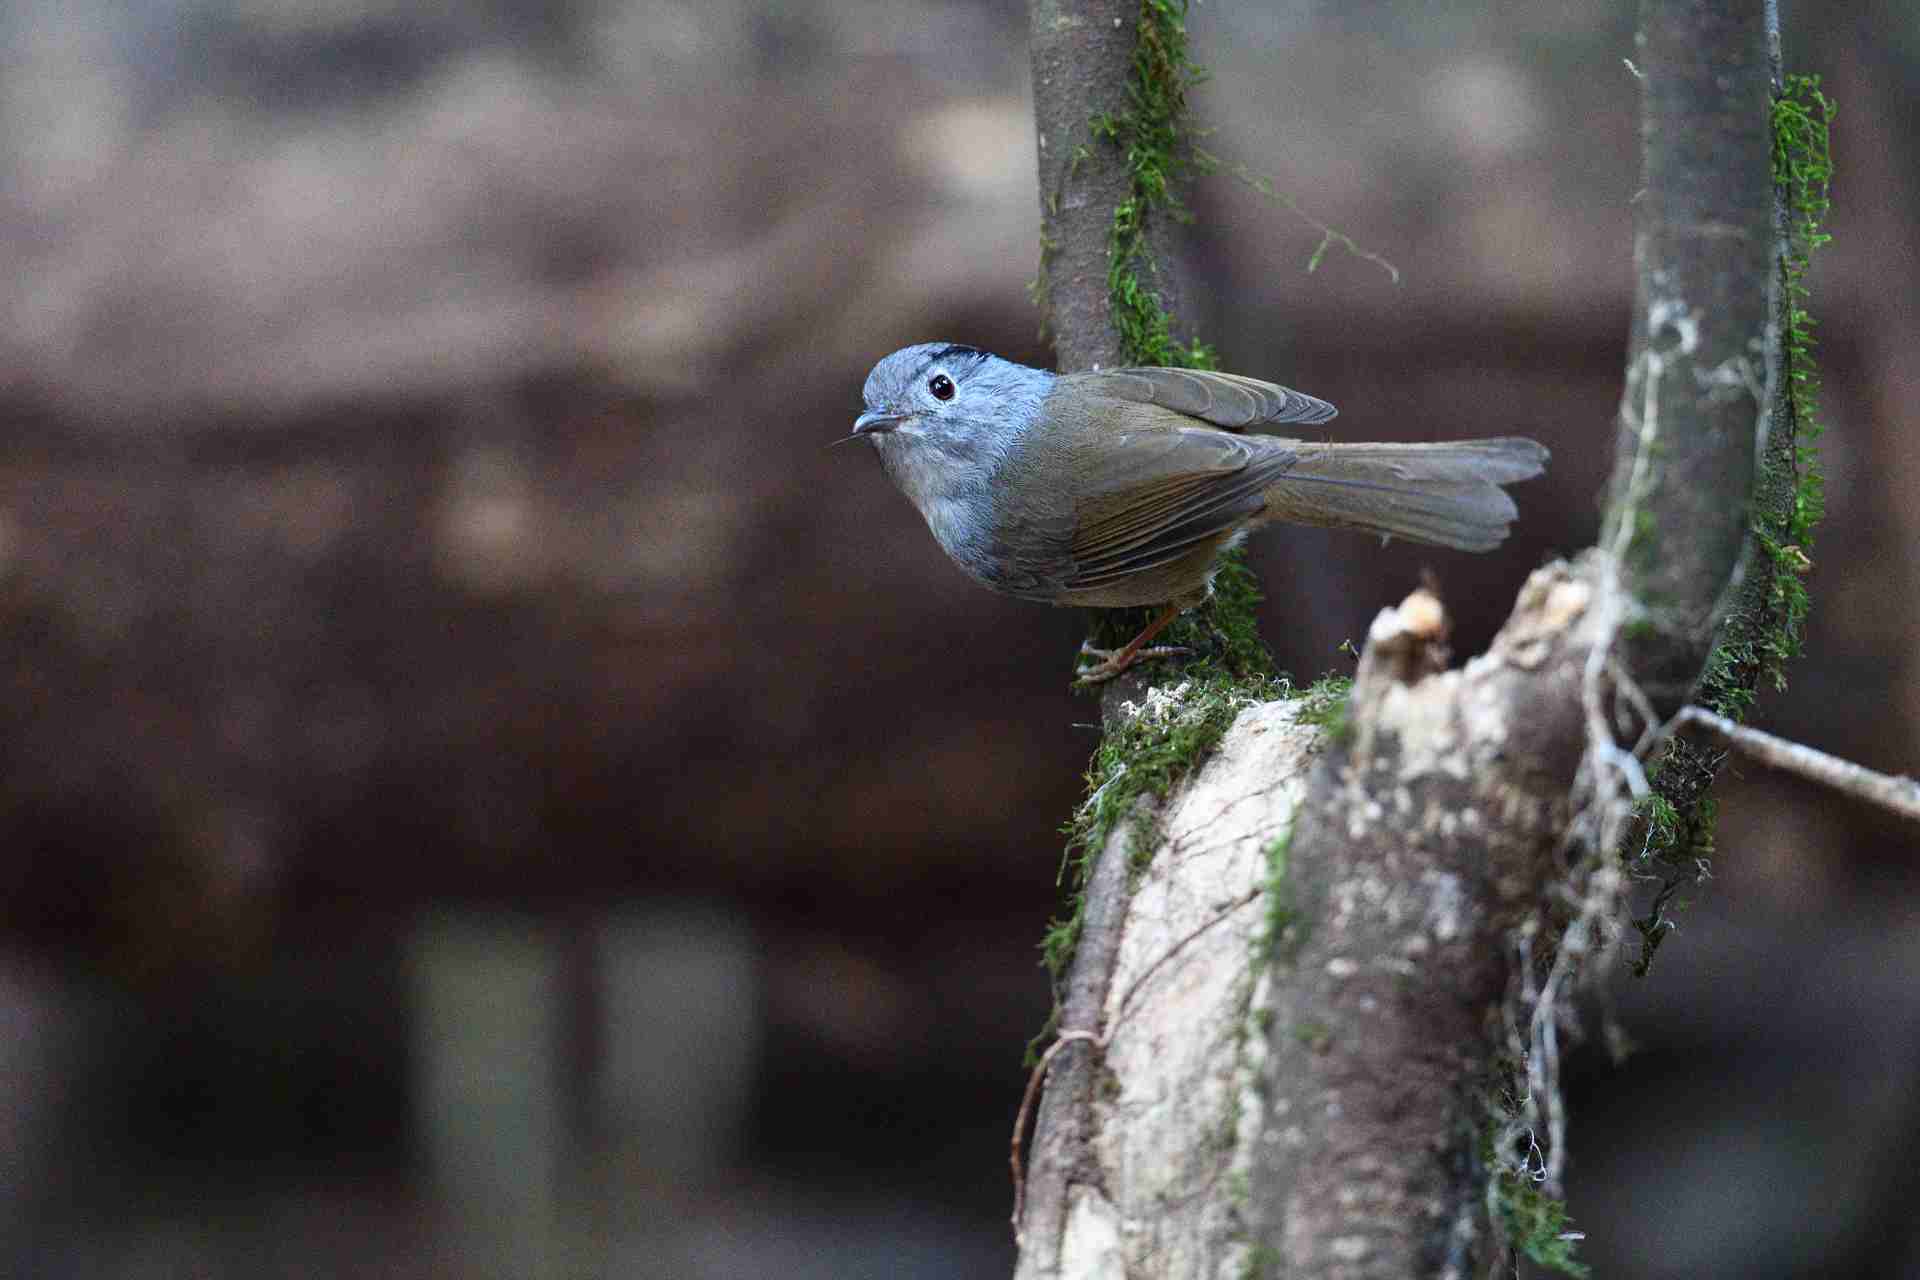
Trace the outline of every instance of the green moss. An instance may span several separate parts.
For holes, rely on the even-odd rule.
[[[1157,844],[1156,819],[1140,817],[1137,804],[1143,796],[1159,801],[1212,751],[1241,709],[1258,702],[1295,695],[1285,677],[1243,680],[1217,671],[1205,678],[1190,672],[1172,689],[1153,690],[1139,713],[1123,717],[1108,728],[1087,772],[1088,796],[1063,830],[1067,838],[1058,880],[1069,891],[1069,911],[1051,923],[1041,945],[1044,962],[1058,986],[1077,947],[1084,916],[1084,889],[1095,859],[1122,822],[1135,823],[1129,854],[1131,871],[1143,871]],[[1057,1025],[1057,1002],[1053,1018],[1029,1046],[1029,1061]]]
[[[1645,915],[1632,920],[1641,940],[1641,950],[1631,968],[1635,976],[1644,976],[1650,971],[1656,951],[1675,925],[1670,912],[1686,904],[1677,895],[1703,874],[1714,853],[1718,803],[1709,795],[1700,794],[1684,812],[1658,791],[1650,793],[1641,804],[1641,818],[1647,825],[1650,846],[1670,851],[1682,851],[1694,860],[1693,874],[1684,874],[1677,866],[1662,878]]]
[[[1241,1280],[1263,1280],[1279,1271],[1283,1258],[1278,1248],[1270,1244],[1260,1243],[1251,1247],[1242,1264],[1240,1275]]]
[[[1263,851],[1266,866],[1263,884],[1265,915],[1262,928],[1255,937],[1252,967],[1257,969],[1279,954],[1290,958],[1297,950],[1302,936],[1302,925],[1288,878],[1291,829],[1286,833],[1269,842]],[[1263,1033],[1269,1028],[1272,1010],[1261,1010],[1266,1020],[1260,1028]]]
[[[1181,678],[1209,683],[1218,680],[1259,682],[1277,676],[1276,667],[1258,629],[1258,606],[1263,597],[1256,578],[1238,548],[1218,558],[1212,593],[1205,603],[1180,615],[1153,642],[1190,649],[1192,656],[1182,659]],[[1128,642],[1159,614],[1159,608],[1089,610],[1089,631],[1093,644],[1103,648],[1117,648]],[[1097,693],[1102,686],[1093,685],[1082,690]]]
[[[1309,1021],[1297,1024],[1292,1029],[1292,1033],[1297,1041],[1313,1053],[1325,1053],[1332,1045],[1332,1033],[1330,1028],[1321,1023]]]
[[[1814,358],[1814,320],[1807,307],[1810,295],[1805,279],[1813,251],[1831,241],[1822,226],[1829,212],[1833,170],[1829,138],[1835,103],[1821,92],[1817,76],[1788,76],[1773,106],[1773,179],[1783,193],[1787,212],[1787,250],[1781,265],[1786,317],[1785,393],[1792,410],[1793,442],[1784,463],[1792,469],[1793,497],[1788,509],[1755,530],[1774,572],[1770,602],[1778,615],[1775,628],[1759,644],[1761,669],[1777,689],[1785,687],[1784,663],[1802,652],[1803,628],[1811,604],[1804,585],[1817,525],[1825,514],[1824,486],[1816,446],[1823,429],[1818,416],[1819,373]]]
[[[1325,730],[1329,739],[1337,743],[1344,743],[1351,734],[1350,718],[1352,677],[1329,672],[1306,690],[1298,717],[1304,723],[1315,725]]]
[[[1633,529],[1624,554],[1628,563],[1634,570],[1644,589],[1646,581],[1654,577],[1660,554],[1659,531],[1652,513],[1643,506],[1636,505],[1632,511]],[[1648,603],[1658,603],[1649,596]]]
[[[1058,251],[1058,242],[1046,231],[1044,223],[1039,237],[1040,249],[1040,262],[1035,278],[1027,285],[1030,300],[1043,318],[1051,314],[1051,289],[1050,285],[1053,261]],[[1050,194],[1047,198],[1049,219],[1057,213],[1056,198]]]
[[[1227,1089],[1225,1104],[1207,1136],[1207,1144],[1224,1157],[1222,1164],[1228,1163],[1238,1144],[1240,1124],[1242,1113],[1242,1095],[1239,1089]]]
[[[1156,690],[1152,696],[1169,699],[1162,705],[1151,705],[1109,727],[1088,772],[1089,797],[1065,829],[1070,840],[1061,878],[1073,875],[1076,885],[1084,882],[1089,863],[1120,822],[1134,816],[1137,802],[1144,795],[1159,801],[1197,763],[1209,755],[1241,708],[1258,701],[1292,694],[1291,686],[1283,679],[1246,683],[1218,674],[1208,681],[1190,676],[1171,692]],[[1134,854],[1151,853],[1154,833],[1148,824],[1135,832]]]
[[[1569,1221],[1564,1202],[1547,1194],[1520,1174],[1503,1171],[1496,1174],[1495,1202],[1510,1243],[1537,1265],[1572,1277],[1587,1277],[1592,1269],[1575,1257],[1579,1236],[1569,1230]]]
[[[1825,512],[1824,483],[1818,459],[1820,378],[1813,356],[1816,343],[1805,278],[1813,251],[1832,239],[1821,227],[1829,211],[1832,168],[1829,135],[1835,104],[1820,92],[1818,77],[1789,76],[1773,103],[1772,176],[1786,212],[1785,251],[1780,261],[1783,341],[1780,402],[1775,405],[1774,434],[1784,437],[1768,442],[1752,529],[1764,562],[1764,589],[1731,616],[1704,678],[1699,702],[1733,719],[1744,719],[1761,684],[1784,690],[1786,663],[1801,654],[1810,601],[1805,584],[1817,527]]]
[[[1520,1125],[1515,1095],[1506,1092],[1492,1102],[1492,1116],[1477,1143],[1478,1162],[1491,1180],[1491,1209],[1495,1216],[1494,1229],[1503,1254],[1519,1251],[1540,1267],[1576,1277],[1590,1276],[1591,1268],[1575,1256],[1581,1234],[1572,1230],[1564,1202],[1543,1190],[1535,1158],[1513,1154],[1518,1148],[1532,1146],[1526,1129]],[[1525,1067],[1505,1056],[1494,1064],[1496,1072],[1523,1084]]]

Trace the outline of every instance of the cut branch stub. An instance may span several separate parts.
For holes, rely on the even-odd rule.
[[[1432,674],[1422,651],[1444,631],[1433,597],[1419,593],[1375,622],[1354,690],[1349,730],[1321,761],[1293,831],[1288,885],[1295,919],[1295,945],[1275,951],[1266,1076],[1266,1138],[1255,1152],[1252,1185],[1257,1235],[1277,1251],[1280,1275],[1366,1278],[1429,1275],[1485,1246],[1484,1175],[1475,1168],[1493,1070],[1491,1024],[1509,980],[1510,932],[1531,913],[1559,869],[1556,853],[1568,824],[1585,731],[1578,690],[1595,646],[1611,640],[1611,621],[1599,607],[1599,560],[1549,566],[1532,575],[1491,651],[1460,669]]]

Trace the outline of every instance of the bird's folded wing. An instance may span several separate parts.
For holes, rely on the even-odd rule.
[[[1241,430],[1268,424],[1320,424],[1333,418],[1337,411],[1332,404],[1276,384],[1232,374],[1164,367],[1130,367],[1113,370],[1061,375],[1083,394],[1142,404],[1157,405],[1229,430]]]
[[[1065,584],[1077,588],[1097,586],[1174,560],[1205,540],[1223,535],[1263,509],[1263,489],[1281,467],[1270,442],[1257,443],[1208,427],[1152,425],[1137,429],[1125,424],[1130,415],[1122,411],[1113,434],[1082,463],[1086,497],[1077,505],[1071,548],[1073,568]]]

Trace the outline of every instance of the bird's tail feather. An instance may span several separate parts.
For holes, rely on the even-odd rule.
[[[1503,542],[1518,510],[1501,486],[1539,476],[1550,457],[1546,448],[1525,438],[1494,438],[1459,442],[1416,444],[1290,444],[1295,460],[1263,490],[1271,518],[1311,525],[1354,528],[1467,551],[1487,551]]]

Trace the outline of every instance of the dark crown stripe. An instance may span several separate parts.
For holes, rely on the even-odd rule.
[[[962,360],[980,363],[990,358],[990,354],[977,348],[962,344],[951,344],[935,350],[928,355],[926,363],[929,367],[935,364],[949,364]]]

